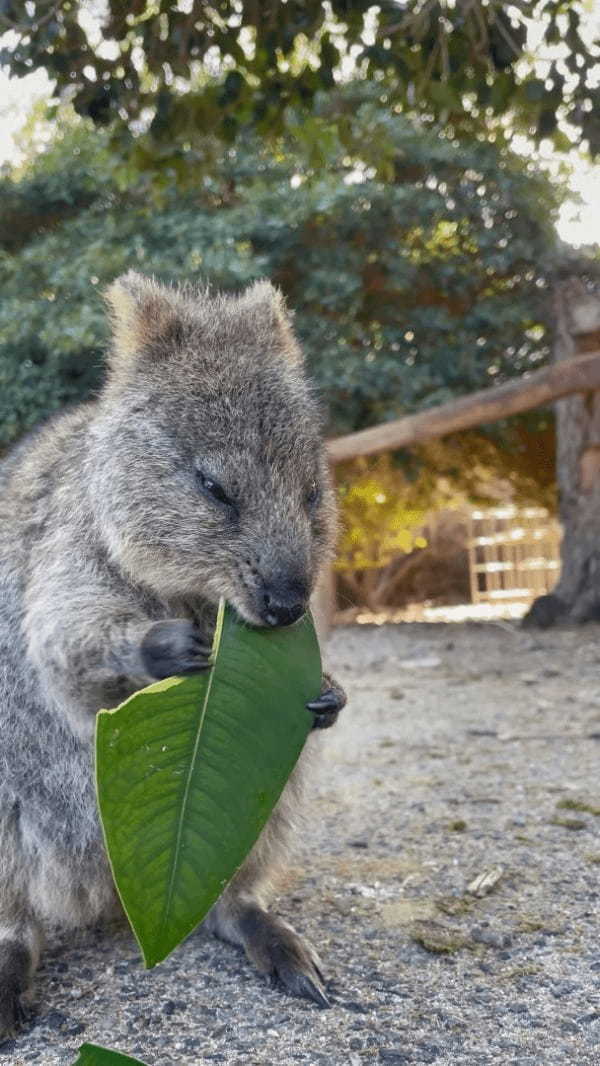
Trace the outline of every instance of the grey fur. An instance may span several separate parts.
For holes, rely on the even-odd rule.
[[[15,942],[26,947],[33,968],[44,927],[76,927],[109,915],[117,905],[101,841],[92,777],[92,739],[96,710],[112,706],[153,679],[146,650],[158,623],[163,647],[165,619],[175,619],[172,654],[178,663],[178,641],[193,639],[195,654],[210,637],[217,600],[223,593],[249,623],[261,624],[265,589],[313,588],[319,569],[332,551],[334,510],[317,409],[280,295],[264,282],[235,297],[164,287],[130,272],[109,289],[115,338],[106,385],[96,400],[58,418],[23,444],[4,462],[0,476],[0,1000],[6,967],[14,966]],[[293,822],[311,742],[258,844],[209,918],[216,933],[241,945],[266,969],[263,944],[251,943],[249,914],[265,910],[272,876]],[[198,468],[225,487],[236,507],[224,507],[199,489]],[[319,499],[308,501],[313,482],[319,482]],[[287,985],[298,990],[299,973]]]

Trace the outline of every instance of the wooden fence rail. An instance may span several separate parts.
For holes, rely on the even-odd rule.
[[[517,380],[476,392],[436,407],[364,430],[332,439],[328,443],[328,455],[332,463],[413,445],[517,414],[555,401],[574,393],[600,390],[600,350],[532,372]]]
[[[327,445],[330,462],[334,464],[357,457],[413,445],[517,414],[561,399],[570,395],[600,390],[600,350],[594,350],[585,355],[565,360],[501,385],[493,386],[430,409],[364,430],[329,440]],[[335,579],[333,569],[329,568],[323,576],[315,595],[314,608],[319,627],[324,634],[332,623],[335,605]]]

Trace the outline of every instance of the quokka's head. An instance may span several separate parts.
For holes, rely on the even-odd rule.
[[[322,441],[319,407],[305,376],[302,358],[280,293],[267,282],[256,283],[239,295],[212,295],[209,291],[169,288],[131,272],[114,282],[107,295],[114,330],[108,382],[90,430],[92,441],[88,482],[97,522],[113,559],[134,580],[164,598],[202,597],[214,603],[223,595],[249,623],[268,626],[289,625],[304,613],[319,568],[331,551],[335,521],[333,498]]]

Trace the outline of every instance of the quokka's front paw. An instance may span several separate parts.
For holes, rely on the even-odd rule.
[[[313,729],[325,729],[334,725],[340,712],[346,704],[347,699],[346,694],[339,684],[328,675],[323,675],[320,697],[306,704],[308,710],[314,714]]]
[[[142,641],[141,648],[141,656],[146,671],[152,678],[160,680],[173,676],[190,674],[200,672],[209,668],[211,647],[204,642],[201,632],[192,621],[185,619],[171,619],[157,622],[150,626]]]

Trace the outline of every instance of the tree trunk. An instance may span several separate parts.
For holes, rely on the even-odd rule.
[[[558,621],[579,623],[600,618],[600,390],[571,396],[556,403],[557,473],[560,518],[563,526],[563,539],[561,549],[561,576],[553,592],[535,600],[523,624],[546,627]],[[581,279],[571,278],[556,284],[553,295],[554,336],[553,357],[556,362],[569,359],[598,347],[600,336],[600,293],[589,291]]]

